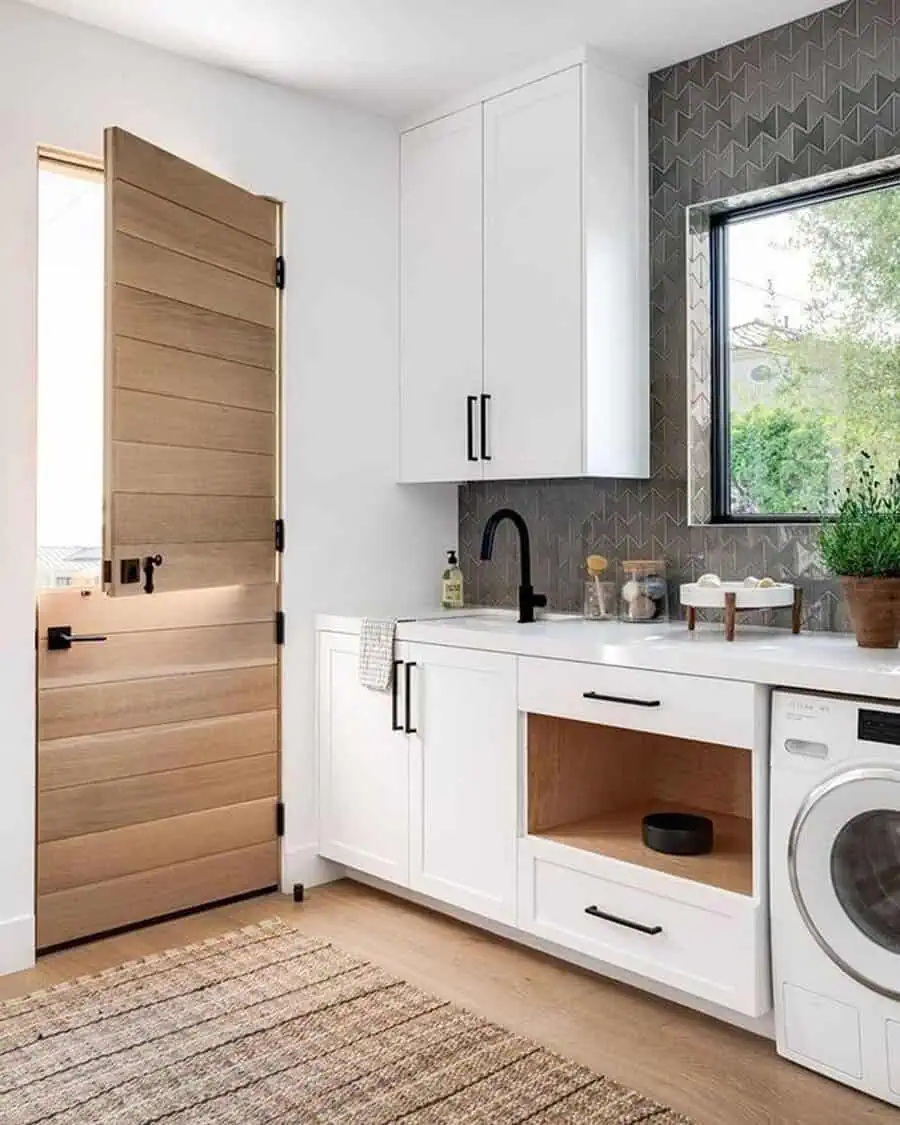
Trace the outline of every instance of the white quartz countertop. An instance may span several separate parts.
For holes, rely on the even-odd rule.
[[[739,627],[734,642],[725,642],[722,625],[701,625],[692,635],[685,623],[641,624],[587,621],[577,616],[549,615],[532,624],[520,625],[512,612],[473,609],[453,612],[426,610],[399,616],[398,641],[441,645],[595,664],[655,670],[831,693],[900,700],[900,650],[869,650],[859,648],[852,636],[804,632],[796,637],[785,630]],[[359,633],[360,617],[320,614],[315,621],[319,630],[348,633]]]

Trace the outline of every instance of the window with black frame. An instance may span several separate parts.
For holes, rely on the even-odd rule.
[[[827,513],[864,450],[885,477],[895,470],[900,453],[900,175],[895,175],[716,215],[711,226],[713,370],[713,520],[719,522],[815,520]]]

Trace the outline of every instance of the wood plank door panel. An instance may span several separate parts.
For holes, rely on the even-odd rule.
[[[279,789],[279,705],[273,617],[277,588],[267,585],[161,593],[145,598],[110,598],[98,591],[57,590],[41,593],[39,601],[37,944],[41,948],[278,883],[277,805]],[[106,636],[105,641],[49,651],[46,631],[53,626],[69,626],[73,634]]]
[[[145,593],[145,559],[162,557],[153,575],[154,592],[274,581],[273,527],[277,503],[277,353],[278,295],[275,286],[278,205],[215,176],[115,127],[105,132],[107,215],[106,413],[104,558],[109,563],[104,584],[109,595]]]
[[[68,942],[76,935],[103,932],[129,926],[147,919],[187,910],[203,902],[212,902],[251,892],[265,885],[278,861],[277,841],[263,843],[215,854],[123,877],[43,895],[38,927],[38,946],[49,947]]]
[[[104,476],[104,590],[42,590],[38,600],[38,673],[37,946],[44,948],[278,884],[280,872],[279,824],[280,700],[274,618],[279,602],[274,534],[278,489],[277,206],[118,129],[106,131],[106,318]],[[49,648],[48,632],[53,626],[94,642]],[[146,596],[144,561],[158,554],[151,596]],[[138,582],[122,571],[122,560],[138,562]]]
[[[146,855],[154,855],[156,869],[271,842],[272,838],[272,802],[266,798],[225,807],[202,810],[161,820],[142,822],[78,837],[42,842],[38,849],[39,894],[45,895],[104,882],[130,875],[138,875],[147,870]]]

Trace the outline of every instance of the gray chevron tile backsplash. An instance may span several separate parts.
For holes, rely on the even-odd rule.
[[[510,527],[500,529],[493,562],[478,563],[481,528],[492,510],[505,503],[521,510],[532,532],[535,586],[549,595],[551,608],[577,611],[581,606],[584,557],[593,552],[615,558],[665,556],[674,586],[708,569],[730,575],[764,574],[801,582],[805,592],[807,625],[815,629],[847,629],[838,585],[818,569],[811,530],[801,524],[748,527],[689,527],[687,523],[687,362],[685,209],[689,206],[835,171],[900,153],[900,0],[855,0],[658,72],[650,78],[652,481],[580,480],[466,484],[459,489],[460,549],[469,602],[514,605],[518,571],[516,548]],[[775,623],[789,623],[785,615],[775,615]]]

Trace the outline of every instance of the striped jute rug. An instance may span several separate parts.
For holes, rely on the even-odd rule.
[[[301,1123],[504,1125],[639,1125],[686,1125],[686,1119],[490,1023],[390,976],[377,966],[303,935],[284,922],[270,921],[193,946],[170,951],[0,1005],[0,1121],[5,1125],[207,1125],[297,1125]]]

